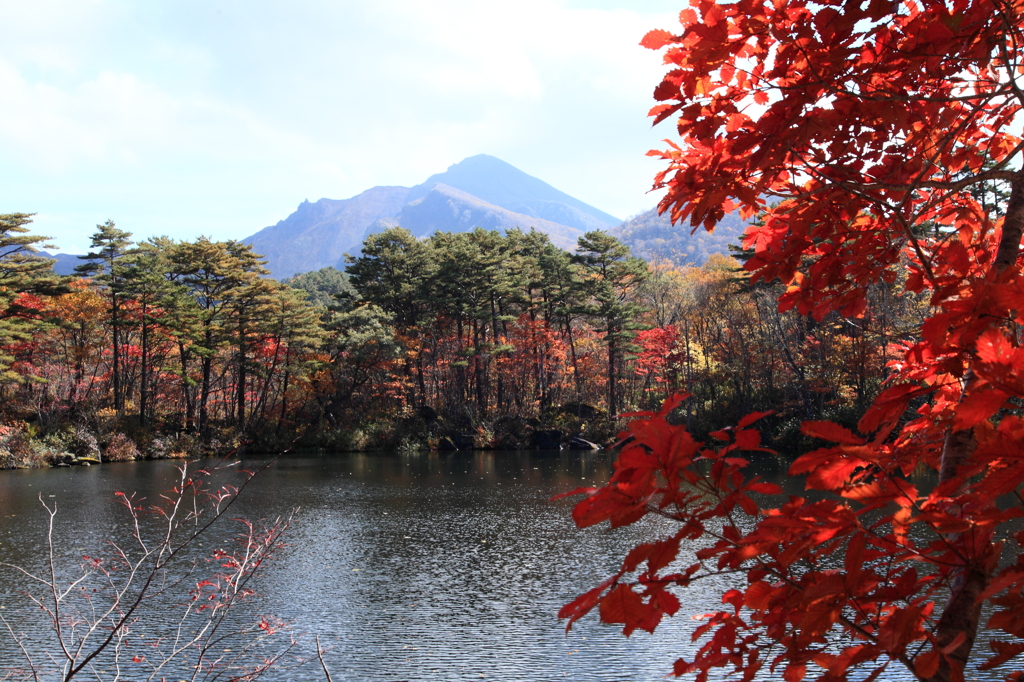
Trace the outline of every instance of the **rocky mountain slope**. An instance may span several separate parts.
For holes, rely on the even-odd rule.
[[[578,237],[586,231],[597,229],[608,229],[608,225],[600,223],[585,230],[534,216],[512,211],[445,184],[437,183],[421,197],[406,204],[395,218],[394,223],[407,229],[418,237],[425,237],[437,231],[462,232],[471,231],[477,227],[489,230],[504,231],[518,226],[526,229],[533,227],[549,236],[554,244],[568,250],[575,249]]]
[[[302,272],[317,270],[323,267],[338,265],[346,252],[351,252],[361,244],[369,226],[379,219],[396,215],[404,205],[410,188],[377,186],[349,199],[342,200],[322,199],[314,203],[305,201],[287,218],[243,240],[253,246],[255,251],[264,256],[274,277],[280,279]]]

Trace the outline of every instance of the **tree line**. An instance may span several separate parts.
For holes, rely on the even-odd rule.
[[[479,445],[525,445],[525,430],[562,426],[599,441],[614,437],[617,414],[654,405],[676,391],[690,392],[685,417],[694,429],[708,431],[749,410],[772,405],[780,410],[773,427],[779,440],[796,436],[799,419],[853,414],[876,394],[890,356],[888,346],[904,337],[921,313],[922,304],[894,283],[874,289],[865,316],[854,323],[838,318],[819,321],[778,310],[779,287],[743,285],[736,260],[717,255],[700,268],[644,262],[608,233],[596,231],[581,237],[576,253],[565,252],[538,231],[439,233],[421,241],[399,226],[369,236],[343,272],[329,268],[278,282],[270,278],[258,254],[242,242],[156,238],[136,243],[111,222],[98,226],[75,277],[59,278],[36,248],[46,240],[29,232],[30,215],[13,213],[0,218],[0,390],[5,424],[21,423],[39,437],[77,427],[128,433],[142,449],[157,434],[192,434],[197,441],[248,441],[268,446],[302,437],[304,443],[344,447],[394,444],[404,437],[415,445],[434,445],[444,430],[483,432]],[[378,435],[352,440],[359,428]]]

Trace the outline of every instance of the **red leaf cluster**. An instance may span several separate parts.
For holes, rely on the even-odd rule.
[[[751,421],[710,435],[722,444],[706,447],[668,419],[676,399],[657,414],[641,414],[628,428],[613,478],[605,487],[584,490],[573,516],[581,527],[608,520],[614,528],[657,513],[678,523],[675,534],[634,549],[615,575],[562,610],[571,623],[596,606],[603,621],[649,631],[679,603],[661,596],[712,576],[734,576],[720,611],[705,616],[692,635],[701,644],[692,661],[677,660],[673,673],[705,680],[714,668],[733,669],[738,679],[752,679],[764,668],[787,679],[843,680],[857,668],[859,679],[881,679],[890,665],[902,666],[921,680],[962,680],[979,631],[987,629],[993,655],[980,666],[988,669],[1017,659],[1024,650],[1024,559],[1018,519],[1024,512],[1024,360],[1019,331],[1024,321],[1024,281],[1019,260],[1024,221],[1024,174],[1018,170],[1024,142],[1010,126],[1024,107],[1020,46],[1024,45],[1024,4],[1018,0],[956,0],[952,2],[788,2],[691,0],[678,32],[652,31],[642,45],[662,51],[668,71],[655,91],[654,123],[675,116],[679,140],[650,153],[666,162],[654,185],[667,191],[660,208],[676,221],[711,230],[731,210],[762,217],[744,236],[752,283],[781,281],[787,288],[778,305],[821,320],[835,312],[853,320],[864,314],[870,283],[899,281],[929,304],[921,325],[901,338],[882,391],[853,429],[828,422],[804,422],[802,434],[827,444],[796,459],[789,474],[804,477],[807,497],[789,496],[745,475],[743,451],[760,447]],[[938,476],[917,486],[911,478],[922,469]],[[1008,196],[992,198],[992,183],[1004,183]],[[978,606],[987,600],[993,614],[982,623]]]

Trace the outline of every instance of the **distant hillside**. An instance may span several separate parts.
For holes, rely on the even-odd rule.
[[[53,269],[56,274],[61,275],[70,275],[74,274],[74,268],[84,262],[76,255],[61,253],[50,253],[39,249],[38,254],[47,258],[54,259]]]
[[[287,218],[243,240],[264,256],[274,277],[283,278],[327,267],[342,267],[344,253],[357,254],[365,236],[398,224],[419,236],[426,236],[436,231],[464,232],[477,227],[501,230],[517,227],[527,230],[532,227],[549,235],[554,243],[566,249],[574,248],[578,237],[589,230],[610,228],[619,223],[618,219],[570,196],[494,157],[479,155],[463,160],[415,187],[375,187],[346,200],[321,199],[314,203],[305,201]]]
[[[660,215],[655,208],[629,219],[609,232],[629,246],[633,254],[648,261],[667,260],[679,265],[703,265],[712,253],[728,254],[728,244],[739,244],[747,224],[736,213],[727,215],[716,227],[712,234],[701,228],[691,235],[692,228],[688,225],[672,226],[668,214]]]

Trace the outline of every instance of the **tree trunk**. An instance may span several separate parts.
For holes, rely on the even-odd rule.
[[[179,353],[179,357],[181,369],[181,380],[182,394],[185,405],[185,417],[183,427],[186,432],[195,426],[195,408],[190,389],[188,375],[189,366],[188,353],[183,342],[178,341]]]
[[[615,365],[617,348],[615,342],[612,320],[607,320],[606,329],[607,327],[608,361],[608,413],[609,417],[614,419],[618,412],[617,396],[616,391],[616,369]]]
[[[964,670],[976,638],[981,612],[981,605],[978,598],[987,587],[991,578],[989,564],[986,556],[978,556],[977,548],[991,544],[991,536],[978,539],[976,529],[973,534],[966,537],[958,533],[947,535],[946,539],[965,560],[964,564],[953,572],[951,578],[950,594],[939,621],[936,634],[938,647],[947,647],[961,634],[966,638],[949,656],[960,671]],[[1024,172],[1018,172],[1012,181],[1011,190],[997,253],[991,269],[998,275],[1015,264],[1019,257],[1021,239],[1024,232]],[[955,431],[950,429],[944,442],[939,475],[939,485],[956,478],[959,468],[970,460],[976,446],[973,429]],[[928,682],[947,682],[958,677],[950,668],[946,660],[942,659],[937,673]],[[976,386],[975,374],[969,365],[963,381],[962,401]]]
[[[286,417],[287,411],[288,393],[290,374],[290,372],[286,370],[284,374],[281,405],[281,415],[275,431],[279,431],[280,428]]]
[[[427,394],[424,377],[423,356],[423,342],[421,337],[416,356],[416,376],[419,389],[419,407],[427,406]]]
[[[546,378],[543,371],[545,356],[537,339],[536,328],[536,315],[534,309],[530,308],[529,314],[531,322],[530,333],[530,340],[534,356],[533,369],[535,385],[542,415],[546,409],[548,404],[548,399],[546,387]]]
[[[481,359],[482,354],[480,341],[481,331],[476,319],[472,321],[473,331],[475,392],[478,410],[481,417],[485,415],[487,406],[484,386],[483,369]]]
[[[491,363],[494,367],[494,371],[496,387],[496,410],[500,415],[504,401],[504,388],[502,376],[492,353],[492,361]],[[492,341],[495,346],[499,346],[498,331],[498,317],[494,298],[492,294],[490,298],[492,334]]]
[[[141,349],[140,372],[139,418],[141,426],[145,426],[147,422],[148,393],[148,338],[149,326],[147,320],[147,306],[143,303],[142,312]]]
[[[274,339],[275,343],[275,351],[269,367],[266,369],[264,378],[254,405],[252,409],[252,415],[259,414],[259,426],[265,425],[267,418],[267,414],[271,400],[271,387],[279,364],[280,356],[280,350],[283,343],[283,337],[279,336]]]
[[[237,422],[238,428],[244,430],[246,425],[246,413],[245,415],[246,403],[247,373],[246,358],[246,351],[244,345],[240,343],[239,350],[238,367],[237,406]]]
[[[570,348],[570,353],[573,369],[574,382],[576,387],[576,394],[577,401],[581,400],[582,388],[582,380],[579,371],[577,355],[572,331],[571,322],[568,315],[565,318],[565,326]]]
[[[406,399],[409,405],[416,405],[416,387],[412,380],[413,376],[412,365],[412,361],[407,351],[404,356],[402,363],[402,373],[406,390]]]
[[[119,322],[117,298],[115,293],[111,291],[112,303],[111,315],[112,333],[112,349],[113,353],[112,362],[112,386],[114,407],[119,416],[123,408],[123,402],[121,396],[121,381],[119,335]]]
[[[468,374],[465,370],[466,368],[460,363],[463,358],[464,334],[464,325],[461,315],[456,318],[458,344],[457,345],[457,356],[460,362],[456,369],[456,375],[459,388],[459,398],[461,404],[465,404],[468,400],[469,393],[468,380]]]
[[[200,394],[199,415],[199,430],[204,436],[207,433],[209,420],[208,407],[208,401],[211,387],[212,357],[212,333],[208,330],[205,335],[208,352],[202,359],[202,374]]]
[[[290,350],[291,348],[290,343],[285,352],[283,384],[281,394],[281,402],[280,417],[275,427],[275,433],[279,432],[284,421],[285,421],[287,412],[288,393],[290,374]]]
[[[686,367],[685,371],[686,375],[686,392],[692,396],[693,389],[692,372],[692,359],[690,345],[689,320],[685,318],[683,319],[684,333],[685,354]],[[693,398],[686,400],[686,423],[687,429],[691,429],[692,419],[692,414]]]

